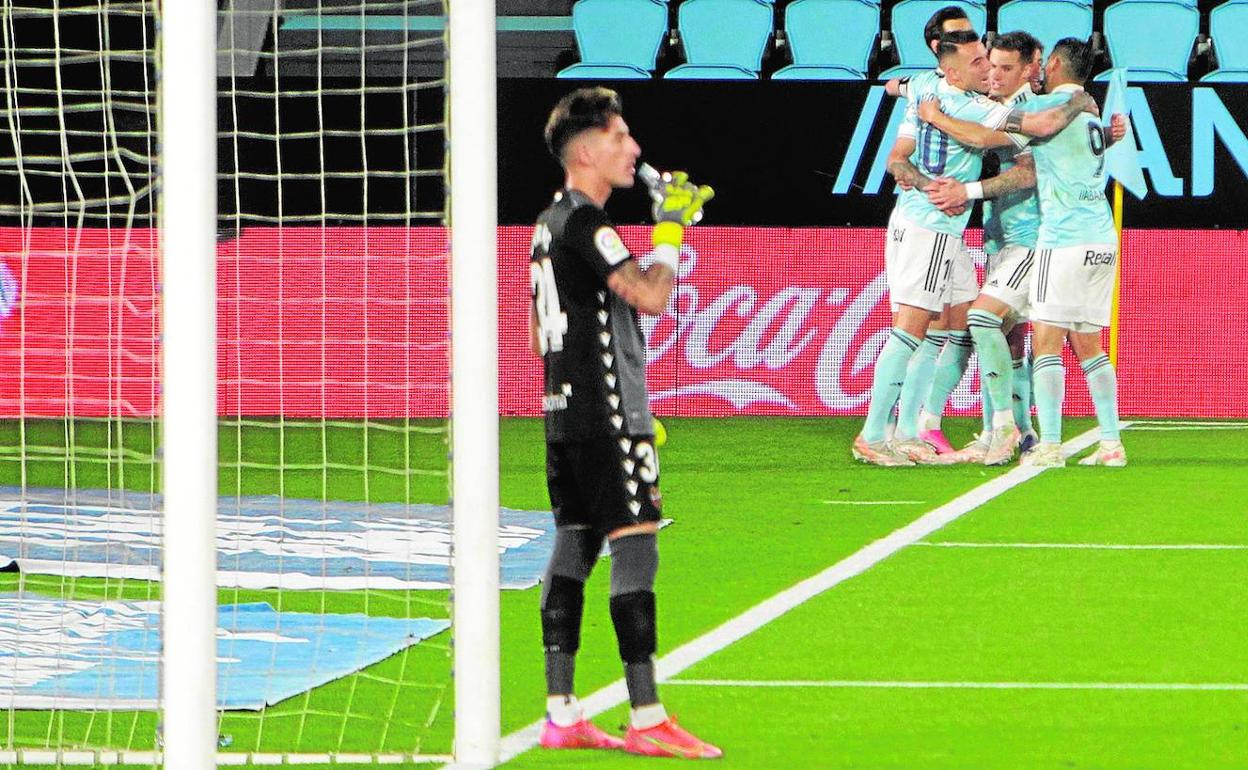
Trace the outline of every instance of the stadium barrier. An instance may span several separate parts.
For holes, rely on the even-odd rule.
[[[219,404],[223,414],[389,418],[445,416],[447,405],[446,232],[440,228],[256,228],[218,246]],[[648,339],[649,379],[655,410],[661,415],[844,415],[864,413],[875,356],[889,323],[881,259],[883,228],[699,227],[688,238],[670,315],[642,318]],[[152,231],[92,230],[73,232],[48,228],[31,231],[23,244],[16,230],[0,229],[0,413],[4,416],[103,416],[119,399],[131,417],[149,417],[158,409],[156,288]],[[1225,321],[1248,293],[1248,278],[1241,268],[1248,251],[1248,231],[1130,230],[1126,232],[1119,371],[1123,415],[1245,417],[1248,411],[1236,388],[1244,360],[1236,326]],[[512,415],[540,414],[540,361],[527,350],[529,226],[500,227],[500,412]],[[1079,369],[1069,360],[1069,413],[1092,413]],[[969,415],[979,408],[973,373],[954,392],[952,412]],[[625,242],[643,255],[649,242],[648,227],[621,227]]]

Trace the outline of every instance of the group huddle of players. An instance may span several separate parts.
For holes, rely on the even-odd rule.
[[[1102,122],[1095,101],[1082,89],[1092,70],[1092,47],[1074,37],[1058,41],[1046,57],[1037,39],[1023,30],[998,35],[985,47],[963,10],[951,5],[934,14],[924,31],[939,68],[886,86],[889,93],[909,100],[888,165],[901,191],[889,222],[884,256],[894,324],[875,364],[868,417],[851,450],[857,460],[883,466],[960,463],[1006,464],[1019,452],[1023,464],[1048,467],[1066,464],[1060,433],[1065,380],[1062,352],[1067,338],[1083,369],[1099,423],[1101,442],[1080,464],[1124,466],[1127,458],[1118,431],[1116,371],[1100,344],[1101,331],[1109,325],[1119,241],[1105,193],[1105,150],[1127,134],[1123,115]],[[979,355],[984,428],[968,446],[956,450],[941,432],[941,416],[950,395],[964,375],[972,351]],[[963,234],[975,199],[984,199],[985,280],[981,288]],[[985,160],[995,161],[998,173],[983,178]],[[1031,321],[1031,359],[1026,353],[1025,325]],[[1030,418],[1033,400],[1040,425],[1038,436]]]

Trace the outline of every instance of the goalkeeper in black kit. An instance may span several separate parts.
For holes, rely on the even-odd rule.
[[[602,208],[614,189],[633,187],[640,149],[623,118],[619,95],[602,87],[573,91],[556,104],[544,129],[547,146],[566,171],[565,185],[537,221],[532,242],[530,336],[532,351],[543,358],[548,490],[557,527],[554,550],[542,584],[541,615],[547,686],[547,719],[540,738],[543,748],[622,750],[642,755],[693,758],[719,758],[723,752],[679,727],[658,699],[653,659],[656,648],[655,578],[658,566],[657,532],[660,516],[659,467],[645,378],[646,353],[636,311],[658,314],[665,309],[673,285],[684,228],[696,221],[713,190],[690,184],[682,172],[652,180],[655,219],[653,265],[643,271],[622,241]],[[585,585],[606,538],[611,550],[610,609],[632,708],[625,739],[607,733],[588,721],[574,694],[574,664],[579,645]]]

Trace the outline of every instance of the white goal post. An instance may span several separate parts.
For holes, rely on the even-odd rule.
[[[215,696],[215,539],[217,487],[216,338],[216,0],[164,0],[161,17],[161,225],[163,254],[177,254],[176,262],[165,260],[162,276],[163,338],[163,487],[166,515],[175,510],[177,518],[165,527],[162,685],[164,766],[181,770],[204,770],[217,764],[217,716]],[[455,697],[455,760],[487,767],[497,762],[500,741],[498,487],[495,19],[495,0],[453,0],[449,5],[449,90],[452,293],[452,386],[453,618]]]

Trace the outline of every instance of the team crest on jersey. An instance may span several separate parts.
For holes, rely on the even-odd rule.
[[[608,264],[614,266],[630,256],[627,248],[622,242],[617,232],[612,227],[602,226],[594,233],[594,242],[596,247]]]

